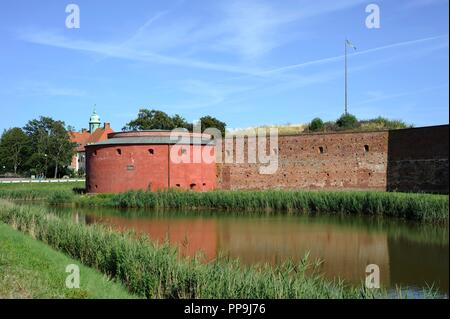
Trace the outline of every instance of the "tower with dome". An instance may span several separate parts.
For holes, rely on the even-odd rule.
[[[94,106],[94,109],[89,119],[89,123],[88,129],[84,128],[78,132],[70,131],[69,134],[72,142],[76,143],[75,153],[72,158],[70,168],[80,175],[84,175],[85,171],[85,145],[91,144],[103,141],[108,139],[108,134],[113,132],[108,122],[104,122],[102,127],[101,119]]]

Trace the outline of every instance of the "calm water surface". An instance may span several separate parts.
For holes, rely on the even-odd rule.
[[[449,285],[449,225],[437,225],[421,224],[398,220],[365,217],[324,215],[318,216],[249,216],[249,214],[232,214],[228,212],[163,212],[90,208],[56,208],[58,213],[71,214],[74,221],[87,224],[98,223],[109,225],[120,230],[133,229],[159,242],[166,240],[179,247],[180,255],[191,256],[201,251],[206,261],[212,260],[221,254],[240,259],[245,264],[265,262],[276,264],[290,258],[298,261],[309,251],[311,259],[320,259],[324,261],[320,268],[328,279],[339,277],[355,284],[360,284],[364,280],[366,265],[377,264],[380,268],[381,285],[392,289],[399,285],[413,291],[421,291],[423,287],[434,284],[442,294],[448,295]]]

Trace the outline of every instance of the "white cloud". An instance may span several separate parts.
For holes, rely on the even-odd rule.
[[[18,87],[18,91],[20,91],[20,94],[31,95],[42,95],[51,96],[58,97],[56,96],[67,97],[77,97],[86,96],[86,92],[75,88],[72,88],[57,86],[53,84],[45,82],[24,82]]]

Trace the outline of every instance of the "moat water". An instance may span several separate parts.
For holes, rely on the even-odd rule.
[[[420,295],[424,288],[431,286],[437,288],[442,295],[449,296],[449,225],[422,224],[413,222],[374,217],[321,215],[313,216],[264,215],[234,214],[228,212],[183,212],[171,211],[159,212],[140,210],[124,210],[100,208],[64,208],[52,208],[57,214],[69,214],[75,222],[90,224],[97,223],[105,224],[119,230],[132,229],[148,235],[151,239],[161,242],[166,240],[179,247],[179,251],[182,256],[192,256],[201,251],[205,263],[221,255],[240,259],[243,264],[265,263],[276,264],[288,259],[299,260],[308,252],[311,260],[319,259],[323,261],[320,267],[326,278],[340,278],[356,285],[364,282],[366,275],[366,265],[375,264],[379,266],[381,285],[392,290],[399,286]]]

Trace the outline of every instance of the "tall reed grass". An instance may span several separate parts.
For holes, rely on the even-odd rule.
[[[317,263],[309,262],[307,256],[299,263],[287,262],[275,268],[268,265],[242,266],[238,261],[221,258],[206,264],[202,263],[198,257],[189,259],[179,258],[176,249],[167,244],[159,245],[151,241],[146,237],[140,237],[131,233],[119,233],[98,225],[88,226],[80,224],[74,224],[70,220],[58,217],[41,208],[21,206],[0,200],[0,221],[9,225],[40,240],[89,266],[97,269],[111,277],[120,280],[131,292],[147,298],[370,298],[387,296],[385,291],[366,290],[363,286],[354,288],[346,285],[343,281],[337,280],[333,281],[325,280],[317,270]]]
[[[151,208],[199,209],[210,209],[269,212],[280,212],[296,214],[313,213],[330,213],[349,214],[380,215],[414,220],[429,221],[448,221],[449,197],[444,195],[398,193],[376,192],[346,192],[300,191],[273,190],[267,191],[224,191],[202,192],[182,192],[173,190],[157,192],[133,191],[120,194],[110,195],[104,195],[98,198],[92,197],[80,198],[78,205],[100,205],[120,207]]]
[[[139,191],[131,191],[119,194],[79,195],[69,188],[17,189],[6,189],[0,188],[0,198],[15,200],[43,200],[53,204],[71,203],[78,206],[101,206],[126,208],[177,209],[215,209],[223,211],[257,211],[263,213],[289,213],[294,214],[317,213],[330,213],[386,216],[421,221],[443,222],[448,221],[449,213],[449,195],[356,191],[305,191],[283,190],[249,191],[229,191],[193,192],[172,190],[155,192]]]

